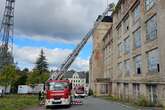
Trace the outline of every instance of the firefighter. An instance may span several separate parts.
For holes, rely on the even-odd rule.
[[[39,91],[38,98],[39,101],[41,101],[41,91]]]
[[[44,91],[43,90],[39,92],[39,100],[41,105],[44,104]]]

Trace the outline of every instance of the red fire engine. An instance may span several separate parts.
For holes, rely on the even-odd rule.
[[[71,92],[72,89],[71,84],[69,81],[70,80],[49,80],[48,82],[47,80],[46,87],[46,97],[45,106],[48,107],[56,105],[66,105],[70,106],[72,101]]]

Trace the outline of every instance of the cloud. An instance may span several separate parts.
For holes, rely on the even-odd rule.
[[[108,0],[27,0],[16,0],[15,13],[15,34],[18,36],[25,36],[35,38],[51,38],[56,39],[63,42],[71,42],[79,40],[92,26],[95,20],[99,14],[101,14],[106,7],[106,1]],[[0,0],[1,3],[4,4],[4,0]],[[2,10],[4,6],[4,5],[0,5]],[[117,0],[111,0],[112,2]]]
[[[64,60],[71,52],[73,50],[67,49],[63,49],[57,48],[53,49],[43,48],[25,47],[19,47],[15,45],[14,48],[15,51],[14,52],[15,61],[17,62],[19,67],[21,68],[28,67],[31,69],[34,67],[35,62],[37,58],[40,53],[41,49],[43,49],[46,57],[49,64],[49,68],[52,69],[57,69]],[[80,58],[77,58],[75,62],[73,64],[71,68],[72,69],[74,69],[80,71],[85,70],[89,70],[89,66],[88,59],[83,59],[79,57]]]
[[[14,24],[15,31],[15,35],[18,37],[23,37],[21,36],[28,37],[34,39],[44,39],[50,41],[69,43],[75,43],[79,42],[82,37],[86,34],[93,25],[94,22],[98,15],[102,13],[106,7],[106,2],[107,0],[16,0],[15,11],[15,26]],[[28,67],[32,68],[35,61],[39,53],[41,48],[36,48],[28,46],[24,47],[15,46],[14,49],[14,56],[16,61],[18,62],[19,66],[24,67],[28,66]],[[51,49],[43,48],[48,59],[51,68],[56,68],[61,64],[64,59],[71,51],[72,50],[56,48],[57,49]],[[78,70],[84,69],[88,69],[88,59],[83,59],[79,57],[76,60],[71,68],[74,68]],[[0,15],[2,16],[4,10],[5,0],[0,0]],[[117,0],[108,0],[111,1],[111,2],[116,1],[117,3]],[[0,17],[1,21],[2,17]]]

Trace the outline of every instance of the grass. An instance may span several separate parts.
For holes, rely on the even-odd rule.
[[[0,110],[22,110],[29,107],[33,107],[38,105],[38,100],[37,96],[31,95],[7,95],[7,96],[0,98]]]
[[[133,101],[129,100],[124,100],[123,98],[123,100],[116,97],[109,96],[105,96],[103,97],[99,97],[105,100],[117,102],[130,106],[132,106],[136,108],[141,108],[145,107],[143,108],[147,107],[145,108],[150,107],[154,107],[159,109],[157,110],[165,110],[165,107],[164,109],[162,105],[160,105],[154,106],[149,104],[149,102],[146,102],[148,101],[143,98],[145,97],[141,97],[137,100],[139,101],[136,101],[136,102],[132,100]]]

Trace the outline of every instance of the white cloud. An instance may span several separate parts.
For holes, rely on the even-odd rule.
[[[57,69],[64,60],[69,54],[73,50],[65,49],[56,48],[54,49],[42,48],[26,47],[19,47],[15,45],[14,48],[14,53],[15,61],[19,64],[17,65],[21,68],[29,67],[31,70],[34,66],[35,62],[37,58],[40,53],[41,49],[43,49],[48,61],[50,69]],[[79,58],[76,59],[76,60],[71,67],[71,69],[74,69],[80,71],[85,70],[89,70],[89,66],[88,59],[83,59],[79,57]]]
[[[94,22],[98,15],[102,13],[106,7],[107,0],[16,0],[15,13],[15,35],[19,37],[23,37],[21,36],[28,37],[34,39],[45,39],[49,41],[55,41],[67,43],[77,43],[87,32],[92,26]],[[30,47],[21,47],[15,46],[14,49],[14,53],[15,59],[21,67],[27,67],[25,66],[32,68],[33,65],[39,53],[41,48]],[[71,51],[72,50],[64,49],[52,49],[42,48],[44,49],[49,62],[51,66],[51,68],[56,68],[64,59]],[[77,58],[77,59],[71,68],[74,68],[78,70],[85,69],[85,70],[89,68],[88,65],[88,59]],[[2,16],[3,14],[4,7],[5,3],[5,0],[0,0],[0,15]],[[116,2],[119,0],[109,0],[109,2]],[[0,19],[2,20],[2,17]]]
[[[27,0],[16,0],[15,11],[15,33],[18,37],[23,35],[28,37],[37,38],[49,38],[47,39],[52,38],[62,42],[72,42],[73,44],[73,41],[78,40],[91,28],[95,20],[99,14],[101,14],[106,7],[107,0]],[[0,0],[0,13],[2,16],[2,10],[4,10],[4,8],[5,0]],[[119,1],[117,0],[109,0],[109,2]]]

